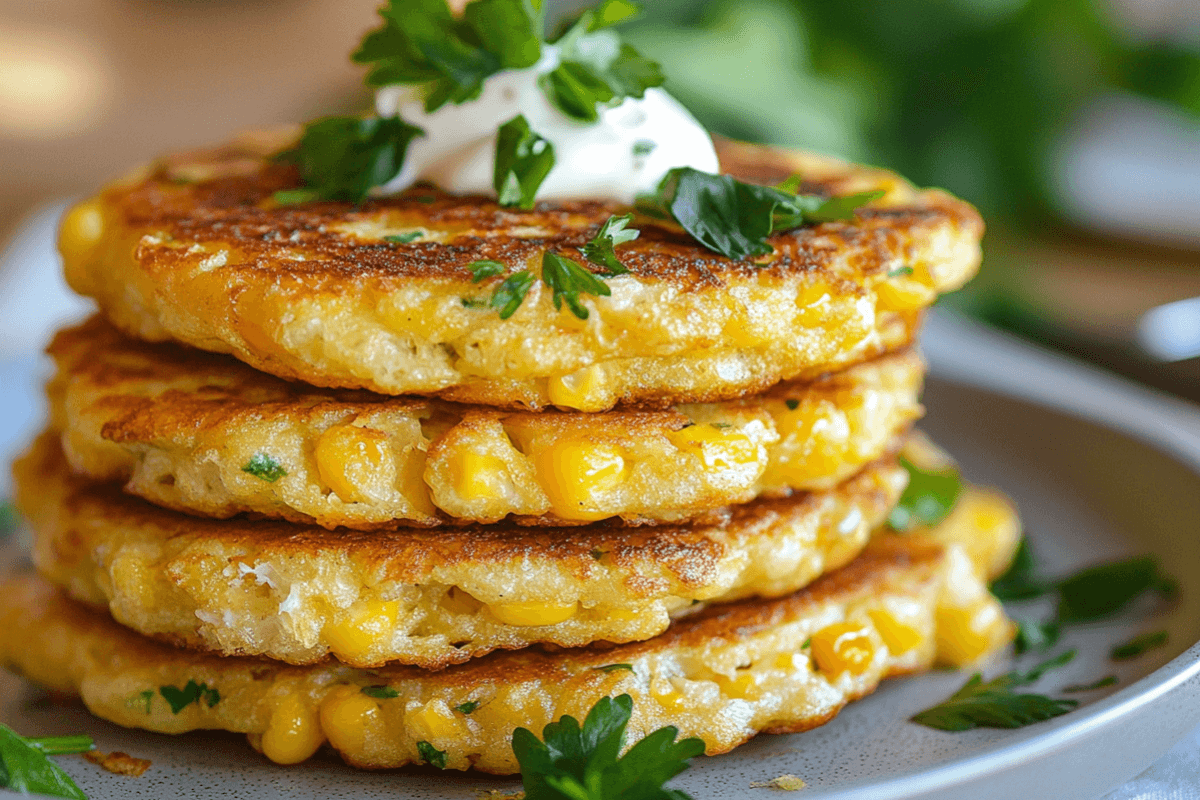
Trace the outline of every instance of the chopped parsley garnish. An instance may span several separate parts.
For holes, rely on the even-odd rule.
[[[491,307],[499,309],[499,319],[508,319],[517,311],[535,280],[534,276],[526,271],[520,271],[507,277],[494,291],[490,301]]]
[[[18,517],[15,507],[9,500],[0,501],[0,537],[10,533],[16,529],[18,524]]]
[[[298,143],[291,149],[277,155],[276,160],[296,164],[299,169],[306,188],[279,192],[274,196],[278,203],[287,204],[324,200],[333,200],[362,203],[372,188],[386,183],[398,175],[402,167],[409,143],[417,136],[423,134],[422,130],[397,118],[361,117],[325,117],[308,124]]]
[[[542,269],[542,280],[552,291],[552,300],[556,309],[560,311],[564,301],[575,316],[582,320],[588,319],[589,313],[587,308],[582,305],[579,295],[607,296],[611,295],[611,290],[601,279],[571,259],[548,251],[543,254]]]
[[[423,231],[413,231],[404,234],[390,235],[384,237],[384,240],[390,243],[405,244],[410,243],[422,237]]]
[[[533,209],[537,191],[555,163],[554,147],[545,139],[533,132],[524,116],[519,114],[499,128],[495,155],[493,181],[500,205],[518,207],[525,210]]]
[[[788,399],[784,401],[786,406],[789,410],[795,410],[800,406],[800,401],[796,399]]]
[[[985,683],[981,673],[974,674],[962,688],[944,702],[914,715],[912,721],[936,729],[948,731],[963,731],[978,727],[1015,728],[1050,719],[1073,710],[1078,704],[1077,700],[1051,698],[1044,695],[1017,693],[1012,689],[1034,683],[1046,672],[1064,665],[1073,659],[1075,651],[1071,650],[1040,664],[1028,672],[1013,671]]]
[[[432,744],[427,741],[419,741],[417,744],[417,749],[422,762],[439,769],[445,769],[447,761],[447,752],[436,748]]]
[[[486,300],[478,298],[470,298],[464,297],[460,299],[461,303],[464,308],[479,309],[487,308],[490,303]]]
[[[1147,591],[1156,591],[1167,597],[1173,597],[1178,589],[1176,582],[1161,572],[1157,560],[1148,555],[1119,562],[1105,564],[1086,569],[1059,581],[1054,585],[1059,597],[1057,617],[1064,623],[1076,623],[1096,620],[1115,614]]]
[[[1151,650],[1165,646],[1169,640],[1169,635],[1167,631],[1163,630],[1138,636],[1123,644],[1116,646],[1111,653],[1111,659],[1116,660],[1127,660],[1136,658]]]
[[[247,464],[242,467],[242,471],[272,484],[288,474],[279,462],[271,456],[263,453],[258,453],[253,456]]]
[[[1014,643],[1015,652],[1019,655],[1029,651],[1041,651],[1050,649],[1057,643],[1061,634],[1061,626],[1058,622],[1053,620],[1045,622],[1017,619],[1017,633]]]
[[[385,685],[369,686],[361,687],[360,692],[366,696],[377,699],[393,699],[399,697],[400,694],[397,690]]]
[[[633,706],[632,698],[626,694],[615,698],[601,698],[590,711],[582,726],[572,717],[566,716],[544,727],[542,742],[528,729],[516,728],[512,738],[512,748],[519,763],[527,800],[606,800],[610,798],[644,798],[648,800],[692,800],[683,791],[663,788],[666,782],[687,768],[690,759],[704,752],[704,742],[696,737],[676,741],[678,730],[671,726],[661,728],[645,737],[620,756]]]
[[[909,276],[915,272],[911,266],[903,266],[891,270],[887,273],[887,277],[892,277]]]
[[[49,759],[49,755],[71,754],[91,751],[94,747],[93,739],[87,736],[75,736],[28,738],[22,737],[6,725],[0,724],[0,786],[22,794],[34,794],[73,800],[87,800],[86,796],[73,781],[59,766]]]
[[[458,705],[454,707],[454,710],[464,715],[469,715],[479,707],[480,703],[479,701],[471,700]]]
[[[963,482],[957,470],[953,468],[941,470],[924,470],[901,456],[900,462],[909,474],[909,482],[898,504],[889,515],[888,524],[895,530],[903,532],[920,525],[931,526],[940,522],[954,509],[963,488]]]
[[[153,689],[148,689],[135,694],[127,701],[130,705],[134,705],[141,708],[147,716],[151,713],[153,697],[156,695]]]
[[[541,3],[521,0],[476,0],[466,6],[460,19],[454,16],[445,0],[391,0],[379,12],[384,22],[383,27],[368,34],[352,57],[356,63],[371,65],[365,82],[374,88],[391,84],[425,84],[425,109],[430,113],[448,102],[459,104],[478,97],[487,78],[504,69],[518,69],[533,66],[541,56]]]
[[[194,703],[198,705],[202,703],[210,708],[216,705],[220,700],[219,690],[210,687],[205,683],[199,683],[190,679],[182,689],[172,685],[159,686],[159,693],[167,702],[174,714],[178,714],[185,708]]]
[[[472,273],[472,282],[478,283],[487,278],[502,275],[507,269],[503,263],[492,260],[477,260],[467,265],[467,269]]]
[[[600,666],[594,668],[594,671],[598,671],[606,673],[611,673],[617,671],[626,671],[633,672],[634,670],[633,666],[628,663],[617,663]]]
[[[651,140],[637,140],[632,147],[632,153],[635,158],[644,158],[648,156],[657,149],[657,143]]]
[[[990,589],[993,595],[1003,602],[1031,599],[1041,596],[1053,589],[1053,584],[1040,579],[1037,575],[1032,553],[1027,540],[1023,538],[1008,570],[991,584]]]
[[[581,252],[589,262],[605,268],[604,274],[610,276],[628,273],[627,269],[616,256],[615,247],[636,240],[640,234],[640,230],[628,228],[629,223],[633,220],[633,213],[622,216],[610,216],[602,225],[595,236],[581,248]]]
[[[1066,687],[1062,690],[1065,693],[1077,693],[1093,691],[1115,685],[1119,682],[1117,676],[1113,675],[1109,675],[1089,684],[1073,684]]]
[[[857,208],[880,196],[883,192],[870,192],[828,199],[813,195],[798,195],[784,189],[744,183],[728,175],[714,175],[686,167],[672,169],[665,177],[652,197],[642,198],[639,207],[654,216],[672,218],[703,246],[731,259],[762,256],[774,252],[766,237],[775,232],[792,229],[807,224],[852,218]]]

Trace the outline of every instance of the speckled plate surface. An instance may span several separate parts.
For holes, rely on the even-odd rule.
[[[1046,692],[1116,673],[1118,686],[1082,696],[1079,710],[1055,720],[1013,731],[984,730],[953,734],[930,730],[905,721],[914,712],[947,697],[967,676],[946,672],[889,683],[821,729],[798,735],[760,737],[727,756],[700,759],[673,784],[702,800],[771,796],[772,790],[751,788],[750,783],[794,773],[809,783],[801,796],[810,800],[889,799],[1094,798],[1128,780],[1159,757],[1200,720],[1200,499],[1200,413],[1184,403],[1161,397],[942,315],[932,320],[925,344],[936,373],[928,388],[926,429],[957,456],[971,479],[1000,486],[1017,499],[1039,559],[1054,574],[1095,562],[1144,553],[1156,553],[1184,588],[1179,600],[1168,608],[1147,605],[1117,619],[1070,631],[1062,644],[1080,652],[1069,668],[1047,675],[1036,688]],[[363,774],[321,756],[299,767],[274,767],[249,749],[241,736],[204,734],[170,737],[125,730],[92,718],[78,704],[54,702],[16,678],[0,676],[0,719],[27,734],[91,733],[102,750],[119,749],[154,762],[149,772],[139,779],[113,776],[74,756],[58,759],[93,799],[142,798],[204,799],[476,798],[482,790],[516,791],[517,781],[418,770]],[[1109,648],[1134,634],[1163,628],[1170,630],[1170,644],[1139,659],[1115,664],[1108,660]],[[0,393],[28,405],[34,370],[29,362],[0,377]],[[21,557],[15,542],[3,551],[10,562]],[[988,672],[1007,670],[1010,662],[1000,659]],[[26,425],[27,413],[3,415]]]

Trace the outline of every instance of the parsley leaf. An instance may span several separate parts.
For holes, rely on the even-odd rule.
[[[789,399],[791,398],[785,400],[786,407],[790,410],[795,410],[800,406],[800,401],[796,399]]]
[[[1018,629],[1014,645],[1015,652],[1019,655],[1029,651],[1037,651],[1051,649],[1058,641],[1061,634],[1061,625],[1055,620],[1044,622],[1016,619]]]
[[[489,277],[497,276],[502,274],[507,270],[503,263],[492,260],[478,260],[467,265],[467,269],[472,272],[472,283],[478,283]]]
[[[902,456],[899,461],[909,474],[909,482],[898,504],[889,515],[888,522],[893,529],[901,532],[909,530],[918,525],[932,526],[942,521],[954,508],[962,491],[963,483],[957,470],[953,468],[935,471],[928,471],[921,469]]]
[[[18,515],[15,507],[9,500],[0,501],[0,537],[10,533],[16,529],[18,525]]]
[[[524,116],[519,114],[499,128],[494,163],[494,186],[501,205],[518,207],[528,211],[534,207],[537,190],[555,164],[554,148],[550,143],[532,130]]]
[[[1127,660],[1139,657],[1150,650],[1165,646],[1169,640],[1169,635],[1167,631],[1163,630],[1138,636],[1123,644],[1116,646],[1111,653],[1112,660]]]
[[[581,251],[585,258],[592,263],[606,268],[606,275],[626,274],[628,270],[620,261],[615,252],[615,247],[635,240],[641,235],[639,230],[627,227],[634,217],[632,213],[620,217],[613,215],[606,220],[592,239],[584,245]]]
[[[256,453],[247,464],[242,467],[242,471],[272,484],[288,474],[279,462],[272,456],[262,453]]]
[[[598,671],[606,673],[611,673],[617,671],[626,671],[633,672],[634,670],[633,665],[626,663],[614,663],[593,668],[593,671]]]
[[[575,61],[565,60],[552,71],[542,76],[539,80],[541,87],[550,100],[565,114],[575,119],[587,122],[594,122],[600,118],[595,106],[600,103],[606,103],[614,99],[616,95],[611,86],[589,65]]]
[[[423,231],[413,231],[404,234],[390,235],[384,237],[384,240],[390,243],[405,244],[410,243],[422,237]]]
[[[317,200],[334,200],[362,203],[372,188],[386,183],[400,173],[410,141],[424,131],[397,118],[361,117],[326,117],[308,124],[296,147],[276,155],[276,160],[297,164],[306,188],[276,193],[275,200],[284,204]]]
[[[499,319],[508,319],[517,311],[535,280],[532,274],[524,270],[512,274],[498,286],[491,297],[490,304],[493,308],[499,308]]]
[[[49,759],[46,755],[84,752],[93,749],[94,745],[90,737],[49,737],[37,739],[25,739],[7,726],[0,724],[0,786],[24,794],[35,794],[74,800],[87,800],[86,796],[73,781],[59,766]]]
[[[399,692],[395,689],[385,685],[376,685],[374,686],[365,686],[360,688],[360,693],[366,696],[377,699],[393,699],[399,697]]]
[[[602,280],[570,258],[547,251],[543,254],[542,269],[542,278],[544,283],[553,290],[552,298],[555,308],[560,310],[564,301],[575,316],[582,320],[588,319],[589,311],[580,301],[579,294],[590,294],[596,296],[611,296],[611,290]]]
[[[664,727],[643,738],[621,757],[626,728],[632,714],[633,700],[628,694],[614,698],[602,698],[590,711],[582,726],[572,717],[566,716],[544,727],[542,742],[528,729],[518,728],[513,732],[512,747],[520,766],[527,800],[603,800],[620,797],[650,800],[691,800],[684,792],[664,788],[664,784],[687,767],[689,759],[704,752],[704,743],[695,737],[676,741],[678,730],[672,726]]]
[[[173,713],[178,714],[188,706],[194,703],[198,705],[202,702],[210,708],[216,705],[220,700],[220,695],[217,689],[208,687],[207,683],[199,683],[190,679],[182,689],[172,685],[159,686],[159,693],[168,703]]]
[[[533,66],[541,57],[541,7],[521,0],[476,0],[466,5],[461,18],[455,18],[445,0],[391,0],[380,12],[384,26],[368,34],[352,57],[356,63],[372,65],[365,82],[375,87],[391,84],[423,84],[425,88],[425,107],[430,113],[448,102],[461,103],[477,98],[487,78],[504,69],[518,69]]]
[[[846,197],[825,199],[814,195],[798,195],[788,190],[799,185],[799,181],[787,180],[777,188],[743,183],[727,175],[715,175],[683,167],[669,171],[653,196],[640,199],[639,209],[653,216],[669,216],[706,248],[732,259],[766,255],[774,250],[766,239],[771,233],[790,229],[811,223],[850,218],[854,209],[874,198],[875,194],[868,192]]]
[[[963,731],[978,727],[1015,728],[1046,720],[1069,712],[1078,705],[1078,701],[1067,699],[1056,699],[1041,695],[1015,693],[1012,689],[1036,682],[1046,671],[1063,666],[1074,657],[1076,651],[1068,651],[1043,663],[1026,673],[1014,671],[984,683],[981,672],[974,674],[962,688],[944,702],[914,715],[912,721],[936,729],[948,731]]]
[[[1028,540],[1023,538],[1008,570],[991,584],[990,589],[993,595],[1004,602],[1036,598],[1054,590],[1054,584],[1037,578],[1035,574],[1035,566]]]
[[[1109,616],[1121,610],[1146,591],[1155,590],[1169,597],[1175,594],[1177,586],[1173,580],[1159,571],[1157,560],[1148,555],[1119,562],[1104,564],[1083,570],[1056,583],[1059,599],[1057,616],[1064,624],[1090,621]]]
[[[417,749],[422,762],[439,769],[445,769],[447,760],[447,752],[436,748],[429,741],[419,741],[417,744]]]
[[[454,707],[454,710],[464,715],[469,715],[479,707],[480,703],[479,701],[471,700],[458,705]]]
[[[1073,684],[1066,687],[1062,690],[1065,693],[1076,693],[1093,691],[1110,686],[1115,685],[1119,682],[1118,678],[1114,675],[1110,675],[1089,684]]]

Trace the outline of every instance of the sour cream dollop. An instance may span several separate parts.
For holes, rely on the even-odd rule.
[[[448,103],[430,114],[425,112],[419,88],[405,85],[383,87],[376,94],[376,112],[383,117],[398,116],[426,132],[410,143],[401,174],[376,191],[383,195],[396,193],[420,181],[428,181],[451,193],[495,195],[493,180],[497,129],[518,114],[524,115],[532,130],[554,145],[555,164],[536,194],[539,199],[602,199],[631,204],[639,194],[653,192],[667,172],[676,167],[688,167],[715,174],[720,168],[710,135],[681,104],[660,88],[647,89],[643,99],[629,98],[612,108],[599,108],[599,119],[591,124],[575,120],[556,109],[538,84],[538,77],[557,66],[557,53],[548,45],[540,63],[528,69],[504,71],[488,78],[478,99],[458,105]]]

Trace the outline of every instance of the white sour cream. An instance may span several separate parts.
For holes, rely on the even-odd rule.
[[[681,104],[661,89],[647,89],[644,99],[628,98],[613,108],[598,108],[600,118],[592,124],[572,119],[553,106],[537,82],[540,75],[553,69],[558,59],[553,47],[546,44],[543,59],[531,69],[502,71],[486,80],[480,98],[460,105],[449,103],[430,114],[425,113],[419,86],[386,86],[376,93],[376,112],[383,117],[398,116],[426,132],[411,142],[400,175],[376,191],[383,195],[396,193],[420,181],[428,181],[451,193],[495,195],[493,177],[497,129],[518,114],[523,114],[533,131],[552,143],[555,151],[555,165],[537,192],[538,199],[599,199],[630,203],[640,194],[653,192],[669,170],[684,166],[711,173],[719,172],[718,160],[709,134]]]

